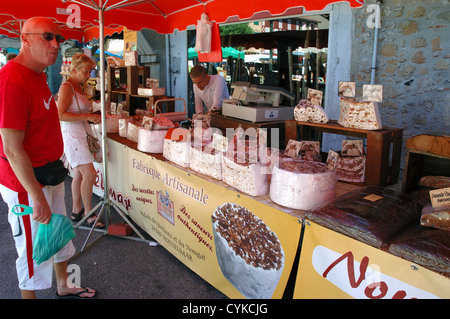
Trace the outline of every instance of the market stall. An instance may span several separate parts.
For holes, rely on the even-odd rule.
[[[289,280],[295,280],[294,298],[388,297],[397,298],[450,298],[448,241],[445,230],[433,228],[434,237],[425,236],[423,242],[436,239],[442,249],[434,250],[433,245],[422,245],[411,254],[405,254],[410,231],[420,232],[420,207],[413,197],[379,188],[370,189],[364,188],[369,143],[345,141],[341,150],[329,150],[325,157],[317,140],[297,140],[297,135],[290,135],[282,149],[267,147],[267,136],[264,127],[251,127],[251,135],[236,128],[231,136],[219,134],[206,116],[187,129],[180,122],[179,114],[170,110],[163,112],[155,106],[155,96],[162,96],[160,87],[151,81],[132,82],[120,94],[154,100],[145,107],[130,113],[130,106],[117,103],[108,109],[102,94],[102,125],[97,129],[103,136],[103,164],[97,163],[98,173],[97,192],[116,205],[151,236],[187,266],[231,298],[282,298]],[[133,18],[122,24],[136,30],[147,26],[141,23],[149,16],[154,17],[151,27],[160,32],[172,32],[175,26],[182,28],[193,23],[187,16],[200,17],[206,10],[216,22],[226,18],[234,10],[229,1],[193,1],[191,11],[190,2],[155,1],[134,5]],[[334,120],[345,130],[378,132],[383,130],[378,111],[377,87],[368,88],[373,94],[361,101],[347,93],[347,83],[342,83],[341,118]],[[295,126],[329,122],[327,115],[312,91],[310,96],[291,110]],[[239,3],[239,8],[246,17],[271,5],[280,13],[292,5],[291,1],[272,2],[261,1],[258,8],[254,3]],[[105,14],[106,26],[130,16],[129,8],[113,9]],[[402,134],[397,131],[384,133],[386,142],[372,143],[383,150],[382,163],[390,155],[386,148]],[[125,66],[128,81],[141,71],[133,64]],[[396,203],[403,216],[400,223],[388,209]],[[37,16],[42,6],[31,0],[29,9]],[[328,2],[318,1],[315,8],[309,1],[307,9],[322,9]],[[395,181],[396,171],[389,178],[383,177],[381,185]],[[240,105],[233,99],[227,102],[233,108]],[[85,16],[93,21],[98,17],[94,13]],[[106,86],[103,78],[100,85],[103,94]],[[166,15],[159,3],[168,5]],[[136,60],[136,54],[131,51],[130,58]],[[385,174],[382,166],[378,174]],[[186,13],[179,19],[180,11]],[[145,80],[145,69],[141,75]]]
[[[265,120],[253,122],[244,120],[233,114],[239,125],[222,125],[217,119],[231,120],[234,116],[224,116],[222,112],[197,116],[188,126],[182,125],[184,118],[173,119],[173,112],[156,112],[155,105],[149,104],[147,108],[136,110],[135,115],[108,115],[115,123],[108,135],[109,163],[117,173],[111,179],[109,195],[137,224],[187,266],[231,298],[280,298],[285,295],[288,280],[295,284],[293,298],[447,298],[450,292],[448,242],[447,229],[422,222],[423,204],[416,197],[386,187],[397,182],[402,134],[402,129],[382,126],[378,108],[383,96],[379,86],[364,87],[364,92],[372,92],[360,97],[355,95],[355,83],[343,82],[340,86],[340,119],[330,120],[321,105],[320,92],[313,90],[291,110],[293,119],[285,121],[284,147],[268,146],[268,131],[284,129]],[[245,93],[224,102],[235,103],[236,108],[259,108],[249,102],[262,100],[254,95],[262,91],[267,102],[261,108],[271,108],[266,104],[277,103],[266,91],[279,95],[276,89],[250,86]],[[322,150],[319,142],[303,126],[353,138],[343,141],[341,150]]]
[[[274,129],[278,132],[281,127],[264,127],[239,119],[242,125],[226,128],[226,133],[219,127],[214,127],[213,119],[224,115],[208,114],[197,117],[189,127],[183,127],[171,112],[156,114],[154,105],[133,115],[108,115],[110,121],[108,134],[109,164],[114,171],[108,193],[113,201],[153,238],[200,276],[231,298],[282,298],[289,280],[295,284],[293,298],[447,298],[450,294],[448,218],[439,211],[430,211],[434,221],[440,215],[445,221],[432,223],[424,221],[424,204],[417,196],[403,193],[387,186],[396,182],[402,130],[383,126],[379,117],[378,102],[371,101],[373,96],[357,97],[343,89],[341,94],[341,114],[338,120],[330,121],[313,89],[308,99],[300,101],[292,111],[294,119],[286,121],[286,127],[307,126],[359,138],[343,141],[341,150],[320,151],[320,142],[288,133],[285,137],[286,148],[268,147],[268,130]],[[448,146],[445,136],[439,146],[429,148],[446,154]],[[450,178],[445,176],[436,188],[449,186]],[[366,166],[353,163],[359,160],[373,169],[366,175]],[[347,82],[340,87],[355,85]],[[395,159],[390,166],[388,157]]]
[[[150,154],[138,150],[138,143],[112,132],[108,137],[110,164],[115,173],[111,179],[109,193],[113,201],[129,214],[130,218],[187,266],[230,298],[279,298],[283,296],[290,273],[296,274],[294,298],[449,298],[448,259],[445,254],[446,238],[433,237],[428,248],[426,238],[414,248],[414,253],[409,256],[402,253],[402,246],[396,246],[409,232],[409,226],[413,225],[412,231],[422,228],[438,234],[439,230],[420,226],[420,212],[413,197],[384,187],[365,187],[342,182],[337,183],[335,196],[330,205],[321,210],[308,211],[286,207],[276,203],[270,197],[270,191],[264,195],[252,196],[236,189],[226,182],[166,159],[162,153]],[[275,235],[282,253],[282,272],[258,270],[244,263],[238,252],[249,248],[245,244],[234,250],[222,246],[224,242],[217,230],[215,221],[223,206],[235,212],[231,226],[239,235],[239,227],[246,225],[240,213],[248,214],[261,224],[265,225],[263,229]],[[257,291],[271,294],[258,295],[236,282],[245,282],[245,286],[251,285],[253,279],[260,283]],[[101,192],[101,169],[96,190]],[[240,276],[230,271],[230,267],[239,270]],[[434,247],[438,241],[442,247],[440,251]],[[294,262],[296,254],[300,254],[299,263]],[[253,253],[258,253],[263,248],[259,248]],[[269,237],[264,237],[269,244]]]

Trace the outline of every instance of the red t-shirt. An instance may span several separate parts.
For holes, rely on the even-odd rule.
[[[23,146],[31,160],[33,167],[38,167],[59,159],[63,153],[63,143],[56,103],[47,84],[45,74],[36,72],[12,60],[0,69],[0,128],[7,128],[25,131]],[[4,155],[3,144],[0,136],[0,179],[0,183],[9,188],[16,191],[23,191],[24,189],[16,177]]]

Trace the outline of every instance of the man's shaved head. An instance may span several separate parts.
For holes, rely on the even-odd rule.
[[[22,33],[38,33],[49,32],[57,34],[59,34],[59,30],[54,21],[46,17],[35,17],[28,19],[24,24],[22,28]]]
[[[42,35],[44,33],[51,33],[58,36],[60,32],[56,24],[50,19],[46,17],[34,17],[27,20],[23,25],[21,37],[21,50],[15,61],[24,65],[37,72],[41,72],[48,66],[54,64],[59,53],[59,43],[55,38],[50,41],[45,40]]]

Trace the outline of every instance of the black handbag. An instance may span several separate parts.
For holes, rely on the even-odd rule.
[[[61,160],[57,160],[46,165],[34,168],[34,172],[37,180],[44,186],[49,185],[55,186],[63,182],[65,178],[69,173],[68,169],[64,165],[64,164]]]

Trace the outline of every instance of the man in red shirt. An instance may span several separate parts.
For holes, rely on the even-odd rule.
[[[71,241],[49,260],[38,265],[32,259],[32,243],[39,224],[48,224],[52,213],[65,214],[64,191],[64,184],[42,186],[38,181],[33,169],[58,160],[63,155],[63,143],[56,104],[46,82],[46,78],[43,72],[45,68],[55,63],[59,53],[60,42],[64,41],[56,25],[49,18],[37,17],[28,20],[23,27],[21,37],[22,44],[20,54],[0,70],[0,192],[9,209],[8,216],[16,244],[18,259],[16,263],[20,289],[23,298],[36,298],[35,290],[51,288],[53,265],[56,273],[58,296],[67,296],[83,298],[91,298],[97,296],[93,289],[68,286],[67,260],[76,252]],[[12,206],[18,203],[33,206],[33,214],[18,217],[11,212]]]

